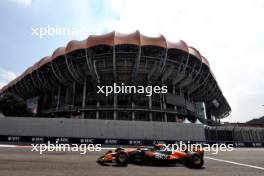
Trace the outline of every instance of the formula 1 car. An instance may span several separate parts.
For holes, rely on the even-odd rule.
[[[204,157],[204,152],[202,149],[198,149],[190,151],[170,150],[164,150],[165,145],[161,144],[156,144],[153,146],[140,146],[135,149],[130,149],[118,148],[113,151],[109,150],[111,151],[106,152],[103,156],[99,157],[97,161],[99,164],[107,166],[108,164],[106,163],[117,163],[117,165],[121,166],[125,166],[128,164],[126,163],[131,163],[143,165],[168,165],[172,164],[181,163],[185,165],[186,166],[196,168],[200,168],[203,166],[204,162],[203,155]]]

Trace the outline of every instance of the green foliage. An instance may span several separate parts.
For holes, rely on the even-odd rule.
[[[32,116],[32,114],[28,109],[25,101],[18,99],[13,95],[11,94],[5,94],[0,97],[0,112],[1,112],[6,116]]]

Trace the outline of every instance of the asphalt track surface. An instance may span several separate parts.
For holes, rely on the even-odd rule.
[[[0,145],[0,176],[42,176],[46,175],[57,176],[78,176],[116,176],[120,175],[131,176],[137,175],[138,176],[154,176],[158,175],[167,176],[178,176],[176,175],[187,176],[197,175],[206,176],[216,176],[220,175],[227,176],[264,176],[264,148],[255,148],[251,149],[247,148],[236,149],[231,152],[220,152],[217,156],[206,152],[205,161],[205,166],[201,169],[191,169],[179,164],[175,166],[141,166],[130,164],[126,167],[108,166],[101,166],[96,163],[96,159],[101,155],[107,151],[103,150],[99,152],[89,152],[85,155],[81,155],[77,152],[51,152],[41,155],[37,152],[32,152],[30,148],[5,147]]]

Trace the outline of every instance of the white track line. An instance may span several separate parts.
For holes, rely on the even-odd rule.
[[[0,144],[0,148],[34,148],[30,145],[25,145],[27,146],[23,145],[12,145]],[[102,150],[113,150],[117,148],[111,147],[102,147]]]
[[[260,150],[264,150],[264,148],[234,148],[234,151],[253,151]]]
[[[1,147],[4,148],[34,148],[30,145],[9,145],[3,144],[5,145],[0,145],[0,149]]]
[[[107,147],[109,148],[102,147],[102,150],[112,150],[117,149],[115,148]]]
[[[262,167],[252,165],[240,163],[226,160],[218,159],[217,158],[205,157],[206,159],[215,160],[216,161],[228,163],[237,165],[242,166],[253,168],[261,170],[264,170],[264,168]]]
[[[15,145],[0,145],[0,147],[5,148],[15,148],[17,146]]]

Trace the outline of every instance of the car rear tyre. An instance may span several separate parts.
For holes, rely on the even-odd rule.
[[[203,166],[204,162],[203,157],[197,154],[193,154],[195,155],[192,155],[191,159],[191,163],[192,167],[197,168],[201,168]]]

